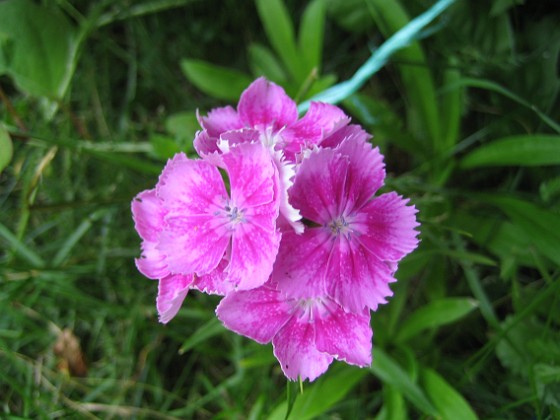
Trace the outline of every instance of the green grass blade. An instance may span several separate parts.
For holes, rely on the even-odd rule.
[[[316,418],[327,411],[338,402],[343,399],[346,394],[363,379],[367,372],[366,370],[346,366],[330,373],[322,377],[312,384],[306,387],[303,393],[298,396],[294,404],[289,418],[295,420],[304,420]],[[289,405],[285,401],[276,407],[268,418],[268,420],[284,420]]]
[[[356,72],[350,79],[335,85],[310,99],[300,104],[298,108],[300,113],[305,112],[309,107],[311,101],[320,101],[335,104],[340,102],[359,90],[373,74],[383,67],[390,57],[397,51],[407,46],[413,41],[419,37],[422,30],[437,17],[456,1],[454,0],[440,0],[428,10],[412,20],[378,48],[372,55]]]
[[[306,65],[306,72],[310,73],[313,69],[320,70],[322,54],[326,8],[324,0],[314,0],[308,5],[303,14],[300,24],[298,43],[299,52]]]
[[[444,86],[441,93],[440,104],[440,114],[439,119],[441,122],[441,141],[439,151],[443,153],[451,151],[459,139],[461,117],[463,110],[463,104],[464,88],[460,86],[456,86],[457,81],[461,79],[461,73],[458,67],[458,60],[454,57],[449,58],[449,68],[444,71],[443,78],[443,82]],[[446,86],[454,86],[447,89]]]
[[[438,411],[428,399],[422,390],[401,367],[381,349],[377,348],[374,351],[374,359],[370,371],[383,382],[392,386],[404,395],[406,399],[416,406],[420,410],[425,414],[432,416],[438,417]]]
[[[32,266],[35,268],[42,268],[46,265],[44,261],[38,254],[33,251],[23,243],[2,224],[0,224],[0,238],[4,240],[8,245],[15,253],[17,255],[28,262]]]
[[[285,66],[297,84],[301,84],[306,78],[306,72],[298,52],[293,24],[285,5],[282,0],[256,0],[256,4],[259,15],[269,41],[277,54],[282,60]]]
[[[557,214],[526,201],[511,197],[499,196],[492,196],[484,195],[484,200],[489,203],[495,205],[501,209],[518,227],[522,229],[530,240],[539,251],[560,266],[560,219]]]
[[[466,400],[441,376],[433,370],[425,368],[423,372],[423,380],[424,388],[441,415],[442,419],[465,420],[474,420],[479,419]]]
[[[7,131],[4,126],[0,124],[0,173],[7,167],[11,160],[13,153],[13,147],[11,139]]]
[[[236,101],[242,93],[252,81],[252,78],[242,72],[219,66],[214,65],[208,62],[202,60],[188,59],[181,60],[181,68],[186,77],[198,88],[202,91],[216,98],[221,99]]]
[[[419,127],[411,127],[411,130],[417,134],[424,133],[420,137],[433,144],[426,144],[437,153],[441,152],[444,145],[440,142],[439,115],[434,84],[431,72],[424,51],[418,42],[414,41],[394,54],[394,58],[401,62],[397,67],[401,77],[403,88],[409,103],[407,110],[410,116],[409,121],[420,121]],[[374,19],[386,38],[394,34],[400,29],[407,26],[410,22],[408,15],[398,0],[367,0],[367,4]]]
[[[75,246],[80,240],[83,236],[92,226],[93,222],[99,219],[107,213],[107,209],[103,209],[95,212],[88,217],[80,223],[76,229],[70,234],[66,240],[61,246],[52,261],[52,266],[56,268],[60,266],[69,255]]]
[[[287,76],[284,70],[274,54],[267,48],[261,45],[253,43],[249,45],[248,49],[249,61],[252,71],[255,76],[264,76],[268,79],[279,84],[284,84],[287,80]]]
[[[212,337],[222,333],[225,331],[223,326],[220,321],[216,318],[212,318],[199,328],[186,340],[183,343],[179,350],[179,354],[183,354],[191,349],[196,346]]]
[[[473,87],[493,91],[502,95],[533,111],[542,121],[555,131],[560,134],[560,125],[542,111],[536,106],[528,102],[516,94],[497,83],[490,80],[471,78],[461,78],[456,84],[456,86],[462,86]],[[449,86],[450,89],[453,86]]]
[[[554,135],[536,134],[534,135],[523,135],[501,138],[490,142],[479,147],[463,158],[460,163],[460,167],[467,169],[485,166],[503,166],[508,165],[531,166],[556,165],[560,164],[560,136]]]
[[[398,333],[395,339],[398,342],[403,342],[417,335],[427,329],[437,328],[444,325],[452,323],[467,315],[479,305],[475,300],[468,298],[453,298],[444,298],[431,302],[412,313],[408,319],[398,329]]]

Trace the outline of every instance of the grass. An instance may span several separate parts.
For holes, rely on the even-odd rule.
[[[0,70],[0,87],[5,97],[0,108],[0,121],[10,135],[15,153],[0,178],[0,418],[285,418],[288,394],[295,397],[290,418],[441,418],[560,419],[559,265],[560,261],[560,161],[531,154],[531,143],[545,138],[552,151],[558,138],[559,82],[556,67],[560,45],[560,32],[551,22],[559,15],[552,2],[500,2],[501,7],[459,1],[436,25],[437,32],[400,53],[356,94],[341,103],[346,112],[372,132],[386,156],[389,187],[413,199],[422,223],[422,246],[401,264],[392,300],[373,315],[375,361],[371,369],[360,369],[337,363],[316,383],[287,384],[269,346],[262,346],[225,330],[213,316],[218,297],[191,292],[178,316],[166,326],[159,324],[154,304],[158,283],[145,278],[134,268],[140,242],[131,220],[130,201],[138,192],[154,185],[167,157],[176,149],[192,150],[193,112],[225,104],[204,93],[181,72],[181,60],[190,58],[249,73],[250,44],[270,45],[268,39],[255,4],[230,1],[146,1],[128,8],[126,2],[44,2],[65,14],[74,26],[89,24],[69,88],[51,119],[45,118],[45,97],[24,91],[13,76]],[[324,74],[346,79],[367,59],[369,50],[430,5],[427,1],[401,1],[397,12],[375,1],[328,1],[322,54]],[[521,137],[531,159],[513,158],[501,139]],[[291,20],[298,22],[307,4],[285,1]],[[421,100],[424,89],[431,91],[428,103]],[[292,90],[298,91],[295,80],[286,80]],[[429,132],[441,132],[439,139],[429,137]]]

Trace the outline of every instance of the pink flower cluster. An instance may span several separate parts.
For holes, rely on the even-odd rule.
[[[282,369],[289,379],[313,380],[326,371],[333,359],[364,367],[371,363],[372,332],[369,314],[392,293],[389,287],[400,260],[417,246],[416,209],[394,192],[374,196],[384,182],[385,174],[382,154],[369,143],[370,137],[360,126],[353,125],[341,109],[325,103],[312,103],[307,113],[299,120],[296,103],[278,86],[260,77],[243,92],[236,109],[229,107],[218,108],[199,118],[202,128],[193,142],[201,159],[190,159],[179,153],[167,163],[155,188],[140,193],[131,204],[136,228],[142,239],[142,255],[136,262],[141,274],[159,281],[157,307],[161,322],[166,323],[175,317],[190,289],[224,296],[215,313],[227,328],[263,344],[271,342]]]

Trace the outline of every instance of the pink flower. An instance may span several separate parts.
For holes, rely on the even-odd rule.
[[[161,321],[166,322],[176,314],[190,287],[210,293],[224,294],[235,288],[242,290],[260,286],[269,278],[278,250],[281,235],[275,225],[279,213],[278,192],[278,174],[267,150],[259,143],[245,143],[237,145],[221,156],[224,168],[229,177],[231,194],[227,190],[219,171],[213,164],[200,160],[190,160],[183,154],[179,154],[169,161],[162,173],[155,189],[141,192],[132,203],[132,210],[136,228],[142,239],[142,256],[137,261],[138,268],[147,277],[160,280],[158,299],[158,309]]]
[[[349,122],[349,118],[336,106],[323,103],[312,103],[306,115],[298,120],[297,104],[287,96],[283,88],[261,77],[253,82],[242,94],[236,110],[230,106],[215,109],[209,112],[207,117],[198,117],[203,130],[197,134],[194,142],[195,148],[200,156],[215,161],[217,156],[234,143],[257,140],[267,147],[273,157],[279,173],[280,183],[280,213],[283,219],[279,223],[286,223],[299,233],[303,232],[303,226],[298,222],[301,218],[297,209],[290,205],[287,190],[291,187],[294,174],[294,164],[301,152],[321,143],[326,136]]]
[[[230,292],[220,303],[216,311],[218,317],[226,327],[237,333],[248,337],[262,344],[273,342],[274,354],[279,361],[284,374],[291,380],[306,379],[312,381],[325,372],[334,358],[361,367],[371,365],[372,334],[369,311],[364,310],[357,314],[345,312],[340,306],[327,297],[318,297],[311,299],[289,299],[270,282],[258,288],[248,291]]]
[[[281,290],[294,299],[306,299],[328,296],[348,311],[360,314],[366,307],[374,310],[392,294],[388,284],[396,280],[393,276],[397,263],[417,246],[416,209],[412,206],[406,206],[408,201],[394,193],[388,193],[372,198],[383,183],[385,174],[382,155],[367,142],[367,133],[358,130],[348,136],[335,148],[324,148],[314,151],[300,166],[290,193],[293,205],[298,208],[310,225],[301,236],[289,231],[284,235],[272,276]]]
[[[297,104],[287,96],[283,88],[261,77],[253,82],[242,94],[236,110],[230,106],[214,109],[205,117],[198,117],[203,130],[198,134],[195,140],[195,147],[200,156],[219,151],[218,143],[222,134],[228,131],[244,129],[253,129],[257,130],[263,143],[277,151],[281,150],[290,161],[295,162],[295,156],[303,150],[319,144],[328,134],[349,123],[349,119],[342,110],[332,104],[313,102],[303,118],[298,119]]]

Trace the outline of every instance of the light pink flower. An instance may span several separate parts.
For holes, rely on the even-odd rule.
[[[224,270],[227,274],[225,281],[234,288],[247,289],[261,285],[268,279],[278,250],[280,235],[275,225],[279,210],[278,199],[278,174],[268,152],[259,144],[245,143],[232,147],[230,151],[222,155],[223,164],[229,179],[231,194],[228,193],[218,169],[210,163],[199,160],[191,160],[180,154],[167,164],[155,189],[166,210],[165,220],[166,226],[158,238],[158,250],[165,255],[165,260],[170,271],[174,273],[194,273],[198,276],[203,276],[215,270],[224,258],[230,262]]]
[[[275,223],[279,213],[278,174],[268,151],[259,143],[245,143],[234,146],[220,157],[229,179],[231,193],[229,195],[218,168],[207,162],[189,159],[183,154],[177,154],[166,166],[155,189],[142,192],[132,201],[132,210],[135,226],[142,239],[142,255],[136,262],[138,269],[149,278],[160,279],[157,304],[161,322],[167,322],[176,314],[190,288],[195,288],[204,292],[225,295],[228,291],[238,288],[242,290],[260,286],[269,278],[278,250],[281,235]]]
[[[248,291],[230,292],[220,303],[216,311],[218,317],[226,327],[237,333],[248,337],[262,344],[273,342],[274,354],[279,361],[284,374],[291,380],[306,379],[312,381],[326,371],[331,362],[335,359],[363,367],[371,364],[372,336],[369,311],[364,310],[357,314],[346,312],[332,300],[326,297],[299,300],[288,298],[270,282],[258,288]]]
[[[356,131],[347,137],[335,148],[324,148],[314,151],[300,166],[290,193],[293,205],[299,209],[310,225],[301,236],[288,232],[284,235],[272,276],[282,291],[292,298],[301,299],[329,296],[349,312],[361,313],[365,307],[374,310],[392,294],[388,284],[396,280],[393,276],[397,263],[417,246],[417,225],[414,206],[406,206],[408,201],[394,193],[388,193],[372,198],[383,183],[385,174],[382,155],[368,143],[366,132]]]

